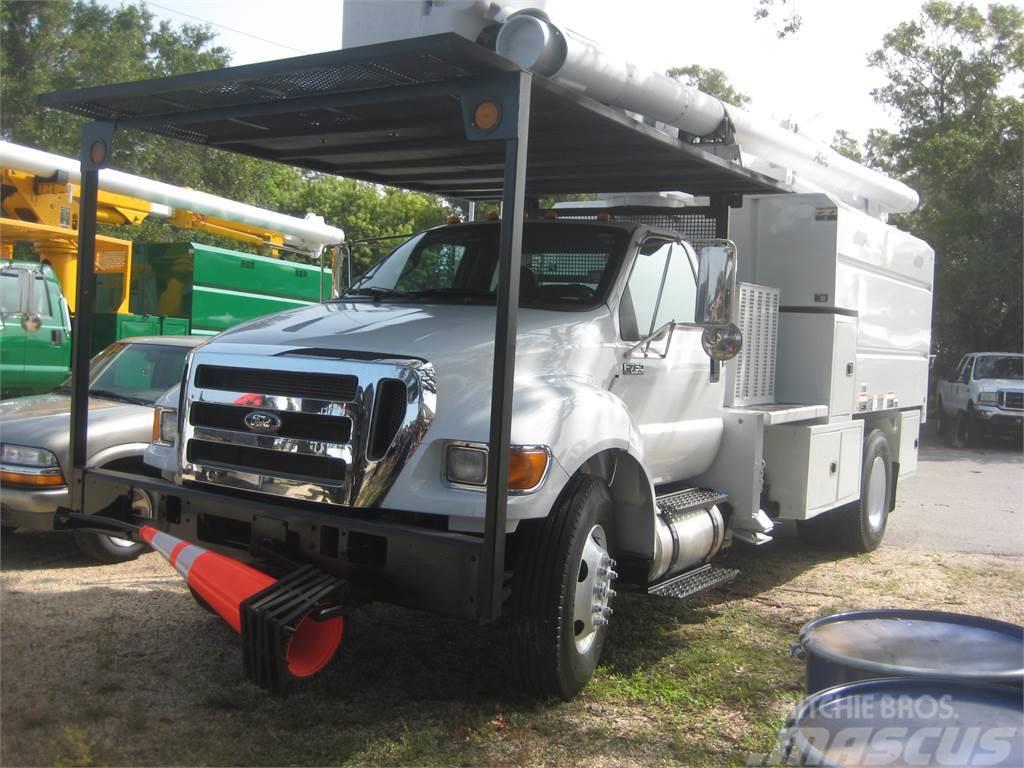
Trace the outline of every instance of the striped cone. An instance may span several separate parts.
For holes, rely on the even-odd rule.
[[[237,560],[205,549],[148,526],[142,526],[139,531],[143,539],[166,559],[181,574],[191,589],[237,632],[241,634],[241,603],[277,582],[274,578]],[[300,620],[289,640],[285,656],[289,674],[295,677],[309,677],[320,671],[331,659],[339,646],[343,631],[343,619],[339,616],[323,621],[317,621],[307,615]]]

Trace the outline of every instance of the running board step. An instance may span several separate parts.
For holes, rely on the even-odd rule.
[[[690,488],[656,497],[656,504],[660,512],[668,514],[679,514],[698,509],[705,509],[724,502],[728,499],[728,495],[714,490],[699,488]]]
[[[678,599],[686,599],[730,582],[739,574],[739,570],[719,567],[710,564],[706,564],[698,568],[670,578],[648,587],[647,593],[654,596]]]

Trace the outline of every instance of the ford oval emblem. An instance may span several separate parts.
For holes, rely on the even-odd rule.
[[[271,434],[275,433],[281,428],[282,424],[281,418],[272,413],[265,411],[252,411],[245,416],[244,423],[251,431]]]

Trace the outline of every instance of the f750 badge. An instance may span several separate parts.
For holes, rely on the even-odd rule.
[[[643,363],[624,363],[622,367],[623,375],[632,376],[644,375],[645,367]]]

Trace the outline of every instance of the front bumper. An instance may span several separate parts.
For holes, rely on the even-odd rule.
[[[131,486],[157,493],[162,500],[157,527],[185,540],[270,571],[284,563],[311,563],[326,572],[344,578],[372,599],[469,619],[479,619],[477,593],[484,538],[438,529],[427,516],[390,510],[366,510],[306,504],[204,488],[195,485],[177,486],[162,480],[103,470],[90,470],[86,475],[86,497],[95,492],[124,494]],[[433,516],[436,522],[446,518]]]
[[[1010,411],[996,407],[984,406],[975,406],[975,413],[984,429],[990,433],[999,434],[1015,434],[1024,432],[1024,413],[1017,411]]]
[[[66,507],[70,504],[67,486],[43,489],[34,489],[14,488],[3,486],[0,490],[0,519],[3,525],[36,530],[53,530],[55,513],[59,507]]]

